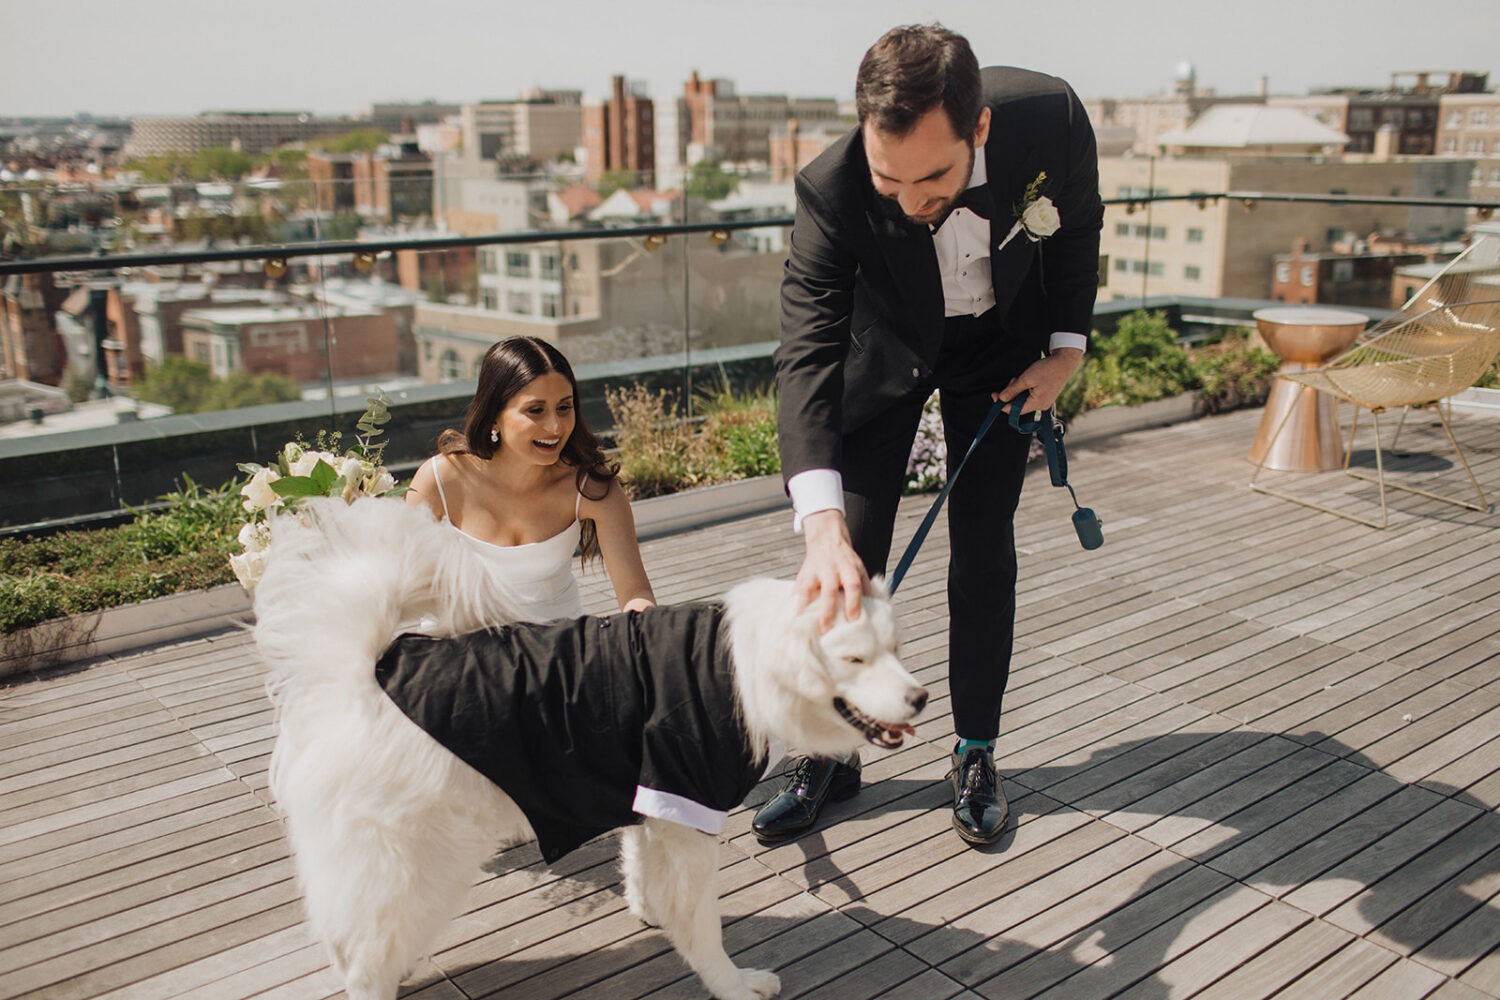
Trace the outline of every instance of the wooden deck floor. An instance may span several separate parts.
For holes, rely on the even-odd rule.
[[[1393,528],[1382,533],[1248,491],[1246,454],[1259,414],[1243,412],[1074,448],[1073,479],[1105,519],[1106,547],[1085,554],[1070,531],[1066,494],[1034,475],[1019,523],[1024,548],[1016,661],[997,755],[1013,801],[1013,828],[992,851],[967,849],[948,828],[943,542],[935,536],[899,595],[908,659],[935,696],[917,740],[895,753],[866,752],[866,790],[832,809],[820,831],[770,850],[752,840],[748,808],[730,818],[722,875],[727,946],[741,963],[777,968],[789,998],[947,997],[1500,998],[1500,519],[1402,495],[1393,500]],[[0,696],[0,998],[326,998],[340,990],[301,923],[286,847],[263,786],[273,732],[253,649],[241,634],[225,634],[15,681]],[[501,854],[409,995],[429,1000],[470,997],[692,998],[702,994],[661,936],[627,914],[608,837],[547,868],[530,847]],[[645,558],[663,601],[709,598],[743,575],[792,575],[801,552],[786,515],[772,514],[648,543]],[[1500,426],[1471,418],[1458,424],[1482,482],[1500,493]],[[1316,488],[1357,499],[1373,489],[1335,473],[1316,477]],[[1445,463],[1419,460],[1416,474],[1465,486]],[[929,501],[914,497],[904,508],[898,537],[908,537]],[[602,580],[588,580],[590,607],[608,607]],[[1431,430],[1407,428],[1404,447],[1432,442]]]

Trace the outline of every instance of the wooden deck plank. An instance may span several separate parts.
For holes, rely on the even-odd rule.
[[[1117,447],[1075,449],[1079,482],[1109,482],[1105,548],[1085,553],[1064,524],[1069,507],[1034,467],[1017,524],[1022,563],[1016,648],[996,759],[1013,803],[1013,827],[990,852],[967,849],[949,829],[946,549],[942,522],[898,598],[908,663],[931,692],[930,712],[901,751],[865,754],[865,787],[804,837],[770,848],[754,841],[749,818],[780,782],[764,782],[726,824],[721,872],[726,941],[739,960],[778,967],[789,998],[1139,995],[1500,998],[1500,820],[1500,517],[1446,511],[1424,501],[1398,504],[1390,531],[1376,532],[1244,490],[1255,412],[1132,435]],[[320,1000],[340,993],[321,948],[307,938],[264,780],[275,731],[250,636],[225,632],[0,685],[0,788],[0,994],[138,1000],[176,995],[204,1000]],[[600,838],[547,868],[531,846],[499,854],[404,996],[428,1000],[701,997],[701,988],[663,938],[624,911],[612,837]],[[669,600],[716,596],[744,574],[796,572],[801,544],[782,510],[651,542],[642,548],[658,594]],[[609,580],[592,568],[581,583],[588,608],[613,609]],[[896,550],[929,506],[931,496],[902,500]],[[1364,485],[1331,477],[1319,488],[1368,503]],[[1500,476],[1500,454],[1483,453],[1483,475]]]
[[[1160,981],[1168,982],[1174,992],[1183,995],[1195,995],[1223,978],[1227,971],[1250,964],[1308,924],[1310,916],[1293,908],[1273,902],[1255,910],[1211,938],[1161,966],[1152,977],[1137,981],[1134,987],[1117,995],[1120,1000],[1142,1000],[1160,995]],[[1298,943],[1307,946],[1314,945],[1311,937],[1302,937]]]

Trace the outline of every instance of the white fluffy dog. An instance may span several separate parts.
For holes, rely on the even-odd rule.
[[[375,666],[403,623],[432,617],[438,634],[485,641],[515,616],[453,529],[398,501],[365,499],[352,504],[316,500],[273,520],[271,557],[254,594],[256,643],[271,672],[270,690],[280,725],[270,773],[271,788],[283,813],[312,930],[327,946],[352,1000],[392,1000],[400,982],[456,915],[480,867],[498,848],[533,838],[533,826],[516,800],[414,723],[377,682]],[[747,755],[763,766],[775,745],[823,756],[845,755],[867,741],[882,747],[899,746],[928,697],[897,659],[896,626],[884,591],[865,598],[861,616],[820,635],[814,613],[796,614],[791,583],[758,579],[735,587],[724,598],[723,621],[738,725],[748,740]],[[705,827],[648,815],[625,827],[622,855],[627,899],[632,913],[661,928],[715,998],[753,1000],[777,995],[780,981],[772,972],[737,968],[723,949],[716,883],[718,840]],[[647,618],[612,616],[630,628]],[[522,636],[545,626],[509,625]],[[579,690],[593,688],[584,672]]]

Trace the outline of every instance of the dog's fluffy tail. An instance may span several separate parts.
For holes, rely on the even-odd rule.
[[[451,527],[436,522],[426,510],[392,499],[365,498],[350,504],[338,499],[315,498],[272,519],[270,551],[265,571],[254,590],[256,644],[270,671],[273,698],[281,687],[299,682],[373,680],[372,665],[401,627],[427,617],[435,634],[455,634],[515,620],[515,611],[491,574]]]

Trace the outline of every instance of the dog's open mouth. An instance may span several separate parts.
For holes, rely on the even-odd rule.
[[[841,698],[834,698],[833,705],[839,713],[850,725],[859,730],[872,745],[884,749],[896,749],[902,746],[905,735],[916,733],[914,727],[905,723],[892,724],[879,721],[864,714]]]

